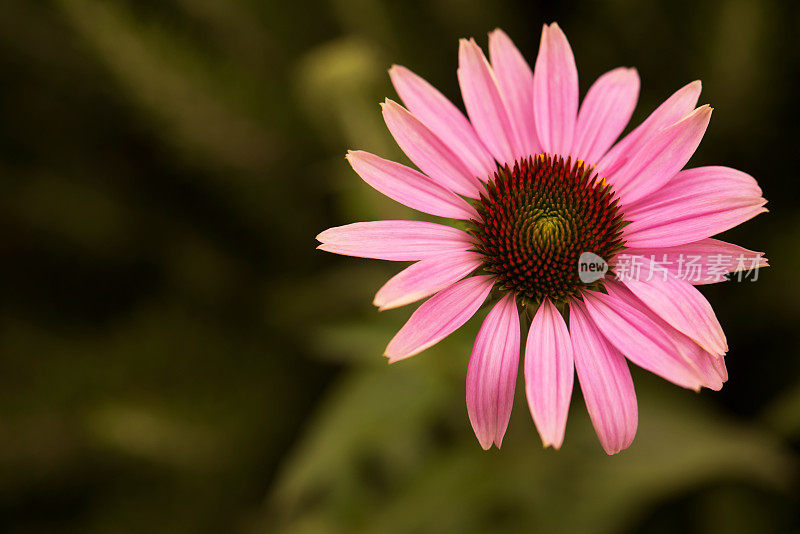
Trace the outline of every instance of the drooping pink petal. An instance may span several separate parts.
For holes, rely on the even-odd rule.
[[[426,176],[401,164],[385,159],[364,151],[349,151],[346,158],[354,169],[365,182],[388,197],[414,209],[437,216],[460,219],[478,218],[478,214],[472,206],[461,197],[434,182]]]
[[[702,88],[701,81],[697,80],[688,84],[674,93],[655,110],[637,127],[611,148],[603,157],[597,165],[597,170],[600,175],[608,178],[628,159],[638,152],[651,137],[661,130],[679,121],[690,113],[696,106]]]
[[[626,127],[637,103],[640,85],[638,72],[631,68],[618,68],[601,75],[588,91],[580,107],[577,120],[573,145],[572,156],[583,160],[590,164],[596,164]]]
[[[533,105],[533,73],[525,59],[509,37],[499,28],[489,34],[489,56],[502,94],[506,103],[510,120],[519,140],[519,148],[521,152],[517,157],[526,157],[538,154],[540,150],[536,132]]]
[[[689,169],[679,172],[661,189],[641,199],[626,210],[626,219],[632,221],[624,230],[629,245],[635,247],[666,247],[697,241],[729,229],[767,210],[763,207],[766,202],[761,196],[761,190],[753,178],[745,173],[731,168],[714,166]]]
[[[394,87],[408,109],[448,146],[453,153],[460,159],[473,175],[485,180],[495,172],[495,161],[478,137],[472,126],[460,110],[449,100],[425,80],[405,67],[394,65],[389,71]]]
[[[720,390],[727,379],[727,373],[723,362],[721,365],[715,361],[724,361],[724,357],[712,355],[702,348],[692,339],[675,329],[657,314],[645,306],[631,291],[620,285],[615,285],[608,290],[615,297],[641,311],[648,320],[666,333],[672,343],[680,354],[692,367],[696,369],[702,379],[702,386],[716,391]]]
[[[494,278],[490,275],[480,275],[461,280],[436,294],[420,306],[389,343],[384,354],[391,363],[413,356],[434,345],[455,331],[474,315],[483,303],[490,292],[494,283]]]
[[[762,252],[755,252],[733,244],[710,238],[706,238],[698,241],[670,247],[656,248],[626,248],[622,255],[631,257],[640,256],[665,268],[671,275],[696,285],[715,283],[727,280],[725,274],[756,269],[768,266],[768,262]]]
[[[727,382],[728,378],[728,373],[727,368],[725,362],[725,358],[714,358],[709,355],[711,364],[714,368],[717,374],[723,383]]]
[[[579,93],[577,69],[572,51],[565,35],[556,22],[543,27],[540,46],[534,70],[534,112],[537,135],[542,151],[552,154],[566,156],[571,153],[575,126],[577,118]]]
[[[479,196],[479,191],[482,186],[480,181],[451,150],[445,143],[430,130],[418,119],[407,110],[395,102],[388,99],[381,107],[385,122],[390,132],[404,153],[427,175],[441,185],[457,193],[468,197],[475,198]]]
[[[526,394],[530,411],[544,446],[559,449],[563,442],[574,380],[573,352],[568,329],[561,315],[549,300],[545,299],[540,306],[530,326],[525,349],[524,371],[526,388]]]
[[[712,109],[705,104],[680,121],[656,133],[645,143],[640,151],[630,157],[621,168],[612,175],[605,177],[613,186],[624,205],[628,205],[656,191],[669,181],[688,161],[700,143],[710,120]]]
[[[487,316],[476,338],[467,369],[466,388],[466,402],[470,421],[477,438],[484,449],[489,449],[493,443],[500,448],[511,415],[520,354],[520,323],[514,295],[509,293],[498,302]]]
[[[655,322],[649,319],[645,313],[612,293],[613,283],[607,282],[608,295],[593,291],[584,291],[583,296],[589,316],[600,331],[624,356],[637,365],[682,387],[697,390],[704,384],[704,378],[694,364],[682,355],[670,338],[670,332],[661,327]]]
[[[458,78],[465,106],[471,122],[483,143],[500,163],[513,165],[517,155],[521,153],[505,102],[498,86],[497,80],[491,67],[479,46],[472,40],[461,39],[459,50]]]
[[[723,355],[728,349],[725,335],[711,305],[703,295],[690,283],[672,276],[667,272],[657,268],[657,263],[642,257],[631,257],[632,261],[637,259],[643,268],[633,276],[621,276],[620,281],[649,308],[671,326],[691,338],[707,351],[717,356]]]
[[[378,307],[381,311],[406,305],[429,296],[451,285],[469,274],[480,266],[482,262],[482,255],[472,251],[459,251],[428,257],[408,267],[390,279],[376,294],[373,304]]]
[[[359,257],[398,261],[414,261],[448,252],[465,251],[474,246],[470,236],[461,230],[440,224],[419,221],[401,220],[389,220],[355,223],[331,228],[319,234],[316,239],[322,243],[317,248],[328,252]]]
[[[570,303],[570,337],[572,342],[574,363],[589,415],[601,443],[607,454],[615,454],[630,446],[635,436],[638,423],[638,410],[633,381],[624,356],[603,337],[589,317],[583,304],[576,300]]]
[[[724,367],[724,357],[714,356],[703,349],[689,338],[679,332],[675,331],[672,339],[679,347],[697,367],[700,371],[704,379],[703,386],[712,390],[717,391],[721,390],[724,383],[727,379],[726,371]]]

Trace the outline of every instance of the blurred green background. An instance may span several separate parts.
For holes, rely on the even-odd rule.
[[[800,8],[778,0],[561,2],[324,0],[303,2],[242,0],[5,0],[0,6],[0,411],[0,532],[410,533],[526,532],[603,533],[670,532],[799,532],[798,463],[800,459],[800,336],[798,126]],[[356,177],[342,157],[350,147],[404,160],[383,126],[377,102],[395,96],[385,70],[393,63],[406,64],[460,103],[456,75],[458,37],[475,36],[485,47],[487,31],[502,26],[533,63],[542,23],[556,20],[564,27],[576,54],[582,92],[599,74],[619,65],[637,66],[644,83],[634,123],[685,82],[703,79],[702,101],[716,107],[712,124],[691,165],[722,164],[745,170],[759,179],[772,211],[723,236],[749,248],[766,251],[772,265],[756,281],[705,287],[728,334],[730,380],[721,393],[683,391],[634,368],[640,411],[639,433],[630,451],[608,458],[598,444],[577,390],[562,451],[542,450],[520,388],[502,452],[482,452],[469,426],[463,397],[466,363],[479,320],[421,356],[389,367],[381,356],[385,344],[414,308],[378,313],[370,304],[374,292],[400,266],[318,253],[314,236],[324,228],[360,220],[421,217],[373,191]]]

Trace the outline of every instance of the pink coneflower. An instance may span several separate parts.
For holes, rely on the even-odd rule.
[[[382,106],[384,120],[401,149],[422,172],[362,151],[349,152],[347,158],[356,172],[375,189],[406,206],[433,215],[460,220],[465,230],[435,223],[403,220],[356,223],[326,230],[317,237],[322,250],[359,257],[416,262],[392,278],[378,291],[374,303],[383,311],[428,297],[386,347],[390,363],[415,355],[445,338],[469,320],[489,298],[492,306],[478,333],[468,365],[466,400],[470,422],[482,447],[500,446],[510,418],[519,362],[522,324],[529,325],[524,356],[524,378],[529,409],[544,445],[559,448],[563,442],[575,371],[592,421],[604,450],[611,455],[630,446],[638,423],[637,402],[626,359],[684,388],[719,390],[727,379],[724,356],[728,349],[725,336],[710,304],[693,285],[724,280],[725,274],[767,265],[761,254],[710,237],[766,211],[760,188],[750,175],[724,166],[682,170],[700,143],[713,110],[707,105],[695,108],[702,85],[697,80],[676,91],[640,125],[614,145],[630,119],[638,97],[639,79],[636,69],[617,68],[597,78],[579,106],[578,74],[571,49],[563,31],[554,23],[543,28],[539,52],[533,72],[507,35],[498,29],[489,35],[489,62],[473,39],[460,41],[458,77],[468,119],[448,99],[421,78],[400,65],[389,69],[392,81],[406,108],[388,99]],[[586,253],[596,260],[597,276],[584,278],[578,269]]]

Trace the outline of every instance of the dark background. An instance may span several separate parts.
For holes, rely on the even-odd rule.
[[[239,0],[5,0],[0,12],[0,532],[70,532],[423,533],[502,532],[797,532],[800,435],[798,131],[798,3],[774,0],[565,2],[328,0],[306,2]],[[505,28],[532,64],[543,23],[555,20],[565,29],[576,55],[582,93],[599,74],[620,65],[636,66],[643,80],[635,124],[680,85],[701,77],[705,87],[700,101],[716,107],[710,129],[691,165],[724,164],[757,177],[772,210],[723,237],[767,254],[772,264],[753,281],[704,288],[728,334],[730,380],[722,392],[689,393],[634,368],[640,407],[639,433],[631,449],[613,458],[603,454],[576,391],[562,451],[542,450],[520,388],[502,452],[482,452],[470,429],[464,403],[465,367],[479,319],[420,357],[389,367],[381,356],[385,344],[414,308],[378,313],[370,304],[374,291],[400,266],[316,252],[314,236],[325,228],[359,220],[420,217],[369,189],[342,158],[349,147],[402,159],[380,119],[378,101],[395,95],[385,71],[393,62],[408,65],[461,105],[456,79],[457,38],[473,36],[485,47],[488,30]]]

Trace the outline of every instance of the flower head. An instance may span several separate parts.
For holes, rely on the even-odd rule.
[[[694,285],[723,281],[728,273],[766,266],[763,254],[710,238],[765,211],[761,190],[750,175],[722,166],[682,170],[700,143],[712,115],[710,106],[696,107],[701,87],[697,80],[674,93],[643,122],[615,144],[632,115],[640,91],[637,71],[621,67],[604,74],[591,86],[579,107],[578,77],[572,51],[562,30],[554,23],[545,27],[533,72],[507,35],[498,29],[489,35],[490,63],[473,39],[460,42],[458,77],[468,118],[433,86],[402,66],[389,69],[392,81],[406,108],[388,99],[381,107],[386,124],[400,147],[421,172],[365,152],[349,152],[347,158],[356,172],[375,189],[407,206],[432,215],[460,220],[465,230],[425,221],[384,221],[357,223],[326,230],[317,237],[322,250],[353,256],[415,262],[387,282],[376,294],[375,303],[383,311],[428,297],[386,347],[390,363],[418,354],[460,328],[489,300],[492,306],[478,333],[467,368],[467,409],[476,436],[483,448],[501,444],[510,417],[519,362],[523,324],[528,326],[524,349],[525,388],[530,411],[545,446],[561,447],[576,371],[592,422],[604,449],[611,455],[631,445],[638,424],[637,403],[627,360],[687,389],[720,389],[727,378],[724,357],[729,347],[711,306]]]

